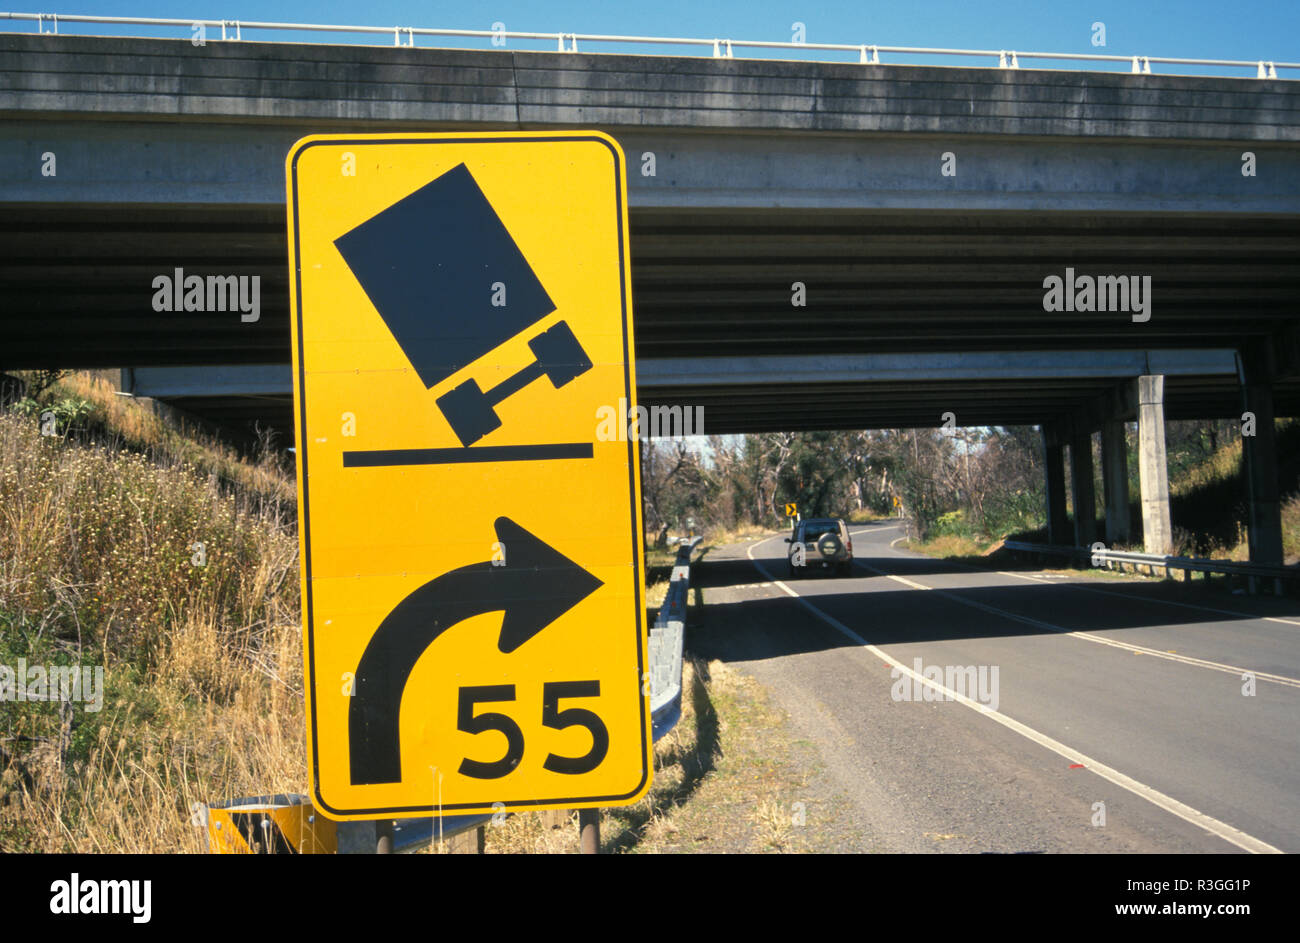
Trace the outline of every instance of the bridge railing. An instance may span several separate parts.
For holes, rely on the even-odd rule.
[[[1275,594],[1282,595],[1282,582],[1300,580],[1300,568],[1223,560],[1166,555],[1108,549],[1100,545],[1090,548],[1016,541],[1005,541],[1003,546],[1012,551],[1088,559],[1093,565],[1124,570],[1125,565],[1149,567],[1154,574],[1155,568],[1163,568],[1167,577],[1173,571],[1182,570],[1188,580],[1192,572],[1244,577],[1250,593],[1255,594],[1259,580],[1272,580]]]
[[[559,52],[579,52],[579,44],[628,45],[653,45],[663,47],[693,47],[709,49],[714,58],[736,58],[736,49],[841,52],[856,53],[860,64],[890,64],[880,60],[880,55],[960,57],[995,60],[999,68],[1019,68],[1020,60],[1050,60],[1091,63],[1102,62],[1127,64],[1131,73],[1151,74],[1151,64],[1201,66],[1255,70],[1255,78],[1277,79],[1277,69],[1300,69],[1300,64],[1265,60],[1238,60],[1151,56],[1133,56],[1093,53],[1024,52],[1005,49],[963,49],[869,44],[634,36],[567,32],[533,32],[498,29],[483,30],[393,26],[336,25],[228,20],[0,12],[0,20],[26,21],[34,23],[39,33],[57,33],[61,24],[78,23],[123,26],[130,25],[220,30],[222,41],[242,41],[243,30],[341,33],[346,34],[392,36],[394,46],[414,46],[416,37],[482,38],[498,43],[511,39],[554,42]]]

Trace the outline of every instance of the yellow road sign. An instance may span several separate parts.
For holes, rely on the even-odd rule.
[[[327,135],[305,137],[291,149],[286,162],[308,735],[315,807],[335,819],[627,804],[644,794],[652,776],[646,640],[643,618],[639,469],[634,436],[607,434],[609,409],[635,407],[624,155],[615,140],[596,132]]]
[[[785,508],[786,517],[794,517],[797,513],[797,505],[793,503],[786,503]]]

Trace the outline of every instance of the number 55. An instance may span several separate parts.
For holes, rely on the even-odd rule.
[[[475,715],[475,704],[515,701],[515,685],[463,686],[459,691],[457,728],[472,735],[495,730],[506,737],[506,752],[499,760],[488,762],[464,758],[458,770],[462,775],[483,779],[502,778],[517,768],[524,755],[524,735],[518,724],[504,713],[491,712]],[[581,725],[592,734],[592,748],[581,757],[568,757],[550,753],[542,765],[547,771],[571,775],[586,773],[598,767],[608,753],[609,737],[606,726],[597,714],[584,708],[559,709],[560,699],[600,696],[599,680],[544,683],[542,724],[558,731]]]

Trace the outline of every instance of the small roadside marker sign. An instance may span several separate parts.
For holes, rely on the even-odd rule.
[[[475,134],[323,135],[304,138],[291,149],[286,162],[308,735],[314,804],[331,819],[626,805],[644,795],[652,775],[641,551],[642,530],[637,443],[598,435],[600,408],[635,402],[624,155],[614,139],[596,132],[508,132]]]
[[[794,503],[785,503],[785,513],[787,517],[794,517],[797,513],[797,505]]]

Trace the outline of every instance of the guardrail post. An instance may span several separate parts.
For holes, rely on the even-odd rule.
[[[448,853],[455,854],[483,854],[485,850],[485,838],[486,834],[484,825],[460,832],[445,840]]]
[[[393,854],[394,831],[392,820],[383,819],[375,821],[375,854]]]
[[[579,810],[580,841],[581,853],[586,854],[598,854],[600,841],[599,833],[600,809],[584,809]]]

